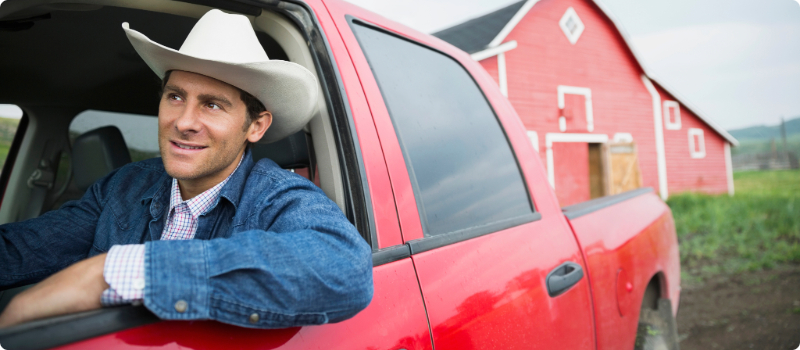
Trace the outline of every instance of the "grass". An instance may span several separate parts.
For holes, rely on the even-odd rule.
[[[6,118],[0,117],[0,169],[4,163],[6,159],[18,125],[19,119]]]
[[[684,193],[671,196],[667,202],[673,211],[680,247],[682,271],[689,282],[720,274],[730,275],[744,271],[755,271],[790,263],[800,263],[800,171],[796,170],[768,171],[739,172],[734,174],[736,196]]]

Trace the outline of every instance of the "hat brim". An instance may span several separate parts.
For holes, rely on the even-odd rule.
[[[162,79],[169,70],[179,70],[201,74],[224,82],[246,91],[263,103],[265,108],[273,114],[272,124],[259,143],[269,143],[277,141],[302,129],[313,116],[316,110],[318,94],[318,85],[316,77],[304,67],[296,63],[277,60],[248,63],[234,63],[211,60],[194,57],[156,43],[137,31],[130,29],[127,23],[123,23],[123,28],[133,47],[151,69]]]

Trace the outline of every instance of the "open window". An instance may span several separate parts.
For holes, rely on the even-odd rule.
[[[6,173],[8,186],[0,210],[0,223],[7,223],[33,217],[64,202],[59,191],[70,184],[67,176],[59,176],[58,172],[69,173],[73,142],[80,135],[110,124],[121,130],[133,161],[159,155],[151,137],[129,139],[130,134],[152,132],[127,127],[151,128],[158,111],[160,81],[136,53],[124,34],[120,24],[126,22],[155,41],[178,49],[199,17],[212,8],[202,4],[211,4],[228,12],[244,14],[250,18],[259,40],[270,58],[298,63],[316,75],[321,93],[314,117],[299,134],[314,165],[295,171],[311,178],[333,200],[368,241],[372,241],[371,214],[359,148],[337,73],[323,36],[319,35],[315,17],[305,5],[284,1],[273,1],[263,7],[236,1],[162,1],[90,0],[78,4],[56,0],[31,2],[22,0],[7,0],[0,7],[0,42],[16,49],[0,55],[0,103],[13,103],[24,108],[30,121],[25,137],[19,141],[19,150],[12,172]],[[61,335],[40,347],[50,347],[154,321],[152,317],[142,315],[142,307],[129,306],[33,322],[15,329],[0,330],[0,338],[40,339],[41,331]],[[0,292],[0,311],[4,308],[14,291]],[[47,175],[38,183],[29,181],[36,172]],[[37,206],[35,197],[41,193],[47,199]],[[104,322],[110,317],[121,317],[122,322]],[[76,331],[75,325],[91,325]],[[279,145],[283,140],[266,146]]]

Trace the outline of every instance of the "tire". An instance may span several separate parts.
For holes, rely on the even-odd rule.
[[[656,309],[643,305],[642,309],[640,313],[634,350],[679,350],[679,346],[677,338],[677,328],[675,320],[672,314],[671,303],[669,299],[657,299],[656,305]]]

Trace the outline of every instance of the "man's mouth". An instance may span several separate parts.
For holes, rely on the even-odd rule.
[[[180,143],[173,141],[171,141],[172,144],[177,147],[181,149],[190,150],[198,150],[202,149],[207,148],[207,146],[203,146],[195,145]]]

